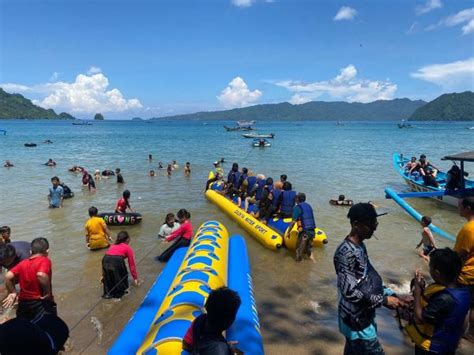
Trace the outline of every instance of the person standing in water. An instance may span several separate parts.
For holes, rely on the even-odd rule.
[[[129,286],[127,269],[125,265],[125,259],[127,259],[131,275],[134,281],[134,285],[138,287],[140,283],[136,269],[134,253],[133,249],[129,245],[131,239],[127,231],[122,231],[118,233],[115,243],[107,251],[102,260],[102,268],[103,280],[102,278],[104,292],[102,297],[106,299],[113,298],[121,298],[126,292]]]
[[[110,245],[111,240],[110,233],[105,222],[102,218],[98,217],[98,210],[95,206],[91,206],[88,211],[90,218],[85,224],[86,238],[86,245],[90,250],[94,250],[106,248]]]
[[[427,216],[423,216],[420,223],[423,228],[421,233],[422,237],[419,243],[417,244],[416,249],[423,245],[423,249],[419,251],[418,255],[426,261],[429,261],[429,255],[433,250],[437,249],[433,234],[432,233],[428,226],[431,224],[431,218]]]
[[[191,174],[191,169],[190,162],[186,162],[184,169],[184,173],[187,177],[188,176]]]
[[[384,351],[377,338],[377,327],[375,321],[376,308],[383,306],[395,308],[405,305],[405,301],[399,298],[388,288],[384,287],[382,279],[370,262],[364,241],[371,238],[378,225],[377,219],[378,215],[373,205],[366,203],[358,203],[351,207],[347,216],[350,220],[351,230],[349,234],[339,246],[334,254],[334,264],[337,276],[337,285],[339,297],[338,315],[339,321],[339,330],[346,338],[344,354],[360,354],[383,355]]]
[[[167,170],[167,174],[168,178],[170,178],[172,174],[173,169],[172,164],[168,164]]]
[[[312,207],[306,202],[306,196],[303,192],[296,195],[296,204],[293,210],[292,222],[287,229],[288,234],[291,230],[296,222],[298,225],[298,234],[296,246],[296,261],[301,261],[305,255],[314,262],[314,260],[311,248],[315,234],[316,223]]]
[[[55,176],[51,179],[52,185],[53,186],[49,188],[49,193],[48,197],[49,205],[50,208],[60,208],[63,206],[64,192],[63,188],[60,185],[59,177]]]
[[[456,241],[454,248],[463,261],[463,266],[460,274],[458,280],[460,284],[468,288],[471,294],[470,314],[469,316],[470,328],[467,336],[471,342],[474,338],[474,256],[474,197],[466,197],[459,202],[459,212],[461,216],[465,218],[467,222],[457,234]]]
[[[176,241],[169,247],[159,256],[156,259],[161,262],[167,262],[178,248],[183,247],[187,247],[190,245],[193,234],[193,228],[190,219],[191,215],[186,209],[182,209],[178,211],[177,216],[180,224],[179,228],[165,238],[165,242],[170,242],[176,239]]]
[[[122,184],[124,183],[124,180],[122,175],[121,172],[120,168],[116,168],[115,170],[116,180],[117,178],[117,183]]]
[[[123,190],[122,198],[119,199],[116,205],[115,209],[115,213],[119,213],[122,214],[127,212],[127,208],[131,212],[135,212],[135,211],[130,205],[129,201],[131,194],[129,190],[125,190],[124,192]]]

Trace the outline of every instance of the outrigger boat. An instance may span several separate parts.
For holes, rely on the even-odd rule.
[[[398,124],[398,128],[413,128],[413,126],[411,124],[407,123],[406,123],[404,119],[402,119],[401,123]]]
[[[255,129],[251,127],[242,127],[238,126],[234,127],[229,127],[224,125],[224,127],[226,130],[227,131],[250,131]]]
[[[410,160],[401,154],[395,153],[393,156],[393,161],[394,167],[410,188],[414,192],[405,194],[399,194],[400,197],[431,197],[450,205],[457,207],[459,199],[460,199],[466,196],[474,196],[474,181],[465,179],[464,162],[474,162],[474,152],[467,152],[454,155],[449,155],[442,158],[442,160],[449,160],[460,163],[461,188],[454,190],[446,190],[445,188],[448,176],[446,172],[438,171],[436,179],[440,187],[426,186],[421,176],[417,177],[412,176],[408,176],[404,168],[405,164]]]
[[[256,139],[261,138],[268,138],[273,139],[275,135],[275,134],[272,133],[268,134],[249,133],[248,133],[244,134],[242,134],[243,137],[248,138],[252,138]]]

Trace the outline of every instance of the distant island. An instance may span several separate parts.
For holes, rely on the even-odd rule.
[[[0,119],[74,119],[73,115],[63,112],[58,114],[52,109],[45,109],[33,104],[31,101],[20,94],[10,94],[6,92],[0,87]]]
[[[139,117],[135,117],[130,120],[134,121],[143,121],[143,119]]]
[[[100,113],[96,113],[94,117],[94,120],[104,120],[104,116]]]
[[[287,102],[275,104],[265,104],[229,110],[209,112],[201,112],[190,114],[152,118],[154,120],[161,119],[206,120],[257,120],[261,121],[266,120],[276,121],[289,120],[323,120],[344,121],[367,120],[396,120],[407,119],[417,109],[427,103],[421,100],[412,100],[404,98],[405,99],[384,100],[380,100],[369,103],[351,103],[338,101],[334,102],[315,101],[297,105],[294,105]]]
[[[467,92],[459,93],[445,94],[440,96],[434,100],[419,108],[410,116],[409,120],[416,121],[474,121],[474,93],[469,91],[465,91]]]

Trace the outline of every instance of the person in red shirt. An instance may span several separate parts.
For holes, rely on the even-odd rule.
[[[131,207],[129,201],[131,194],[129,190],[125,190],[124,192],[123,190],[122,198],[118,200],[118,201],[115,208],[115,212],[118,213],[122,213],[120,214],[126,213],[126,212],[128,208],[131,212],[135,212],[136,211],[132,208]]]
[[[31,243],[31,251],[32,255],[27,259],[22,261],[7,272],[5,279],[5,284],[6,288],[9,293],[3,302],[3,307],[11,307],[15,302],[18,296],[18,302],[17,317],[30,320],[36,317],[46,313],[57,315],[57,311],[52,292],[52,266],[51,261],[48,257],[49,247],[48,239],[40,237],[35,239]],[[16,294],[15,283],[19,283],[20,287],[19,295]]]
[[[180,227],[165,238],[165,242],[170,242],[176,239],[176,241],[169,247],[159,256],[154,259],[160,262],[167,262],[171,257],[176,250],[181,247],[187,247],[190,245],[193,234],[193,228],[190,219],[191,215],[186,209],[182,209],[178,211],[177,215],[180,225]]]
[[[118,233],[115,243],[109,248],[104,256],[102,261],[103,277],[102,281],[103,283],[104,293],[102,297],[107,299],[112,298],[121,298],[126,292],[129,286],[128,279],[128,272],[125,263],[125,259],[127,259],[129,267],[135,286],[139,286],[140,283],[136,269],[133,249],[129,246],[130,238],[129,234],[125,231],[122,231]]]

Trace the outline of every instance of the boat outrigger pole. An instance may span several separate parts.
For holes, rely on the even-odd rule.
[[[406,202],[405,202],[401,196],[407,194],[398,194],[390,188],[385,188],[386,198],[392,199],[401,207],[411,216],[415,219],[420,222],[422,218],[422,215]],[[448,233],[439,228],[432,224],[431,223],[428,227],[432,232],[446,239],[454,242],[455,238]],[[420,198],[420,195],[416,196]]]

